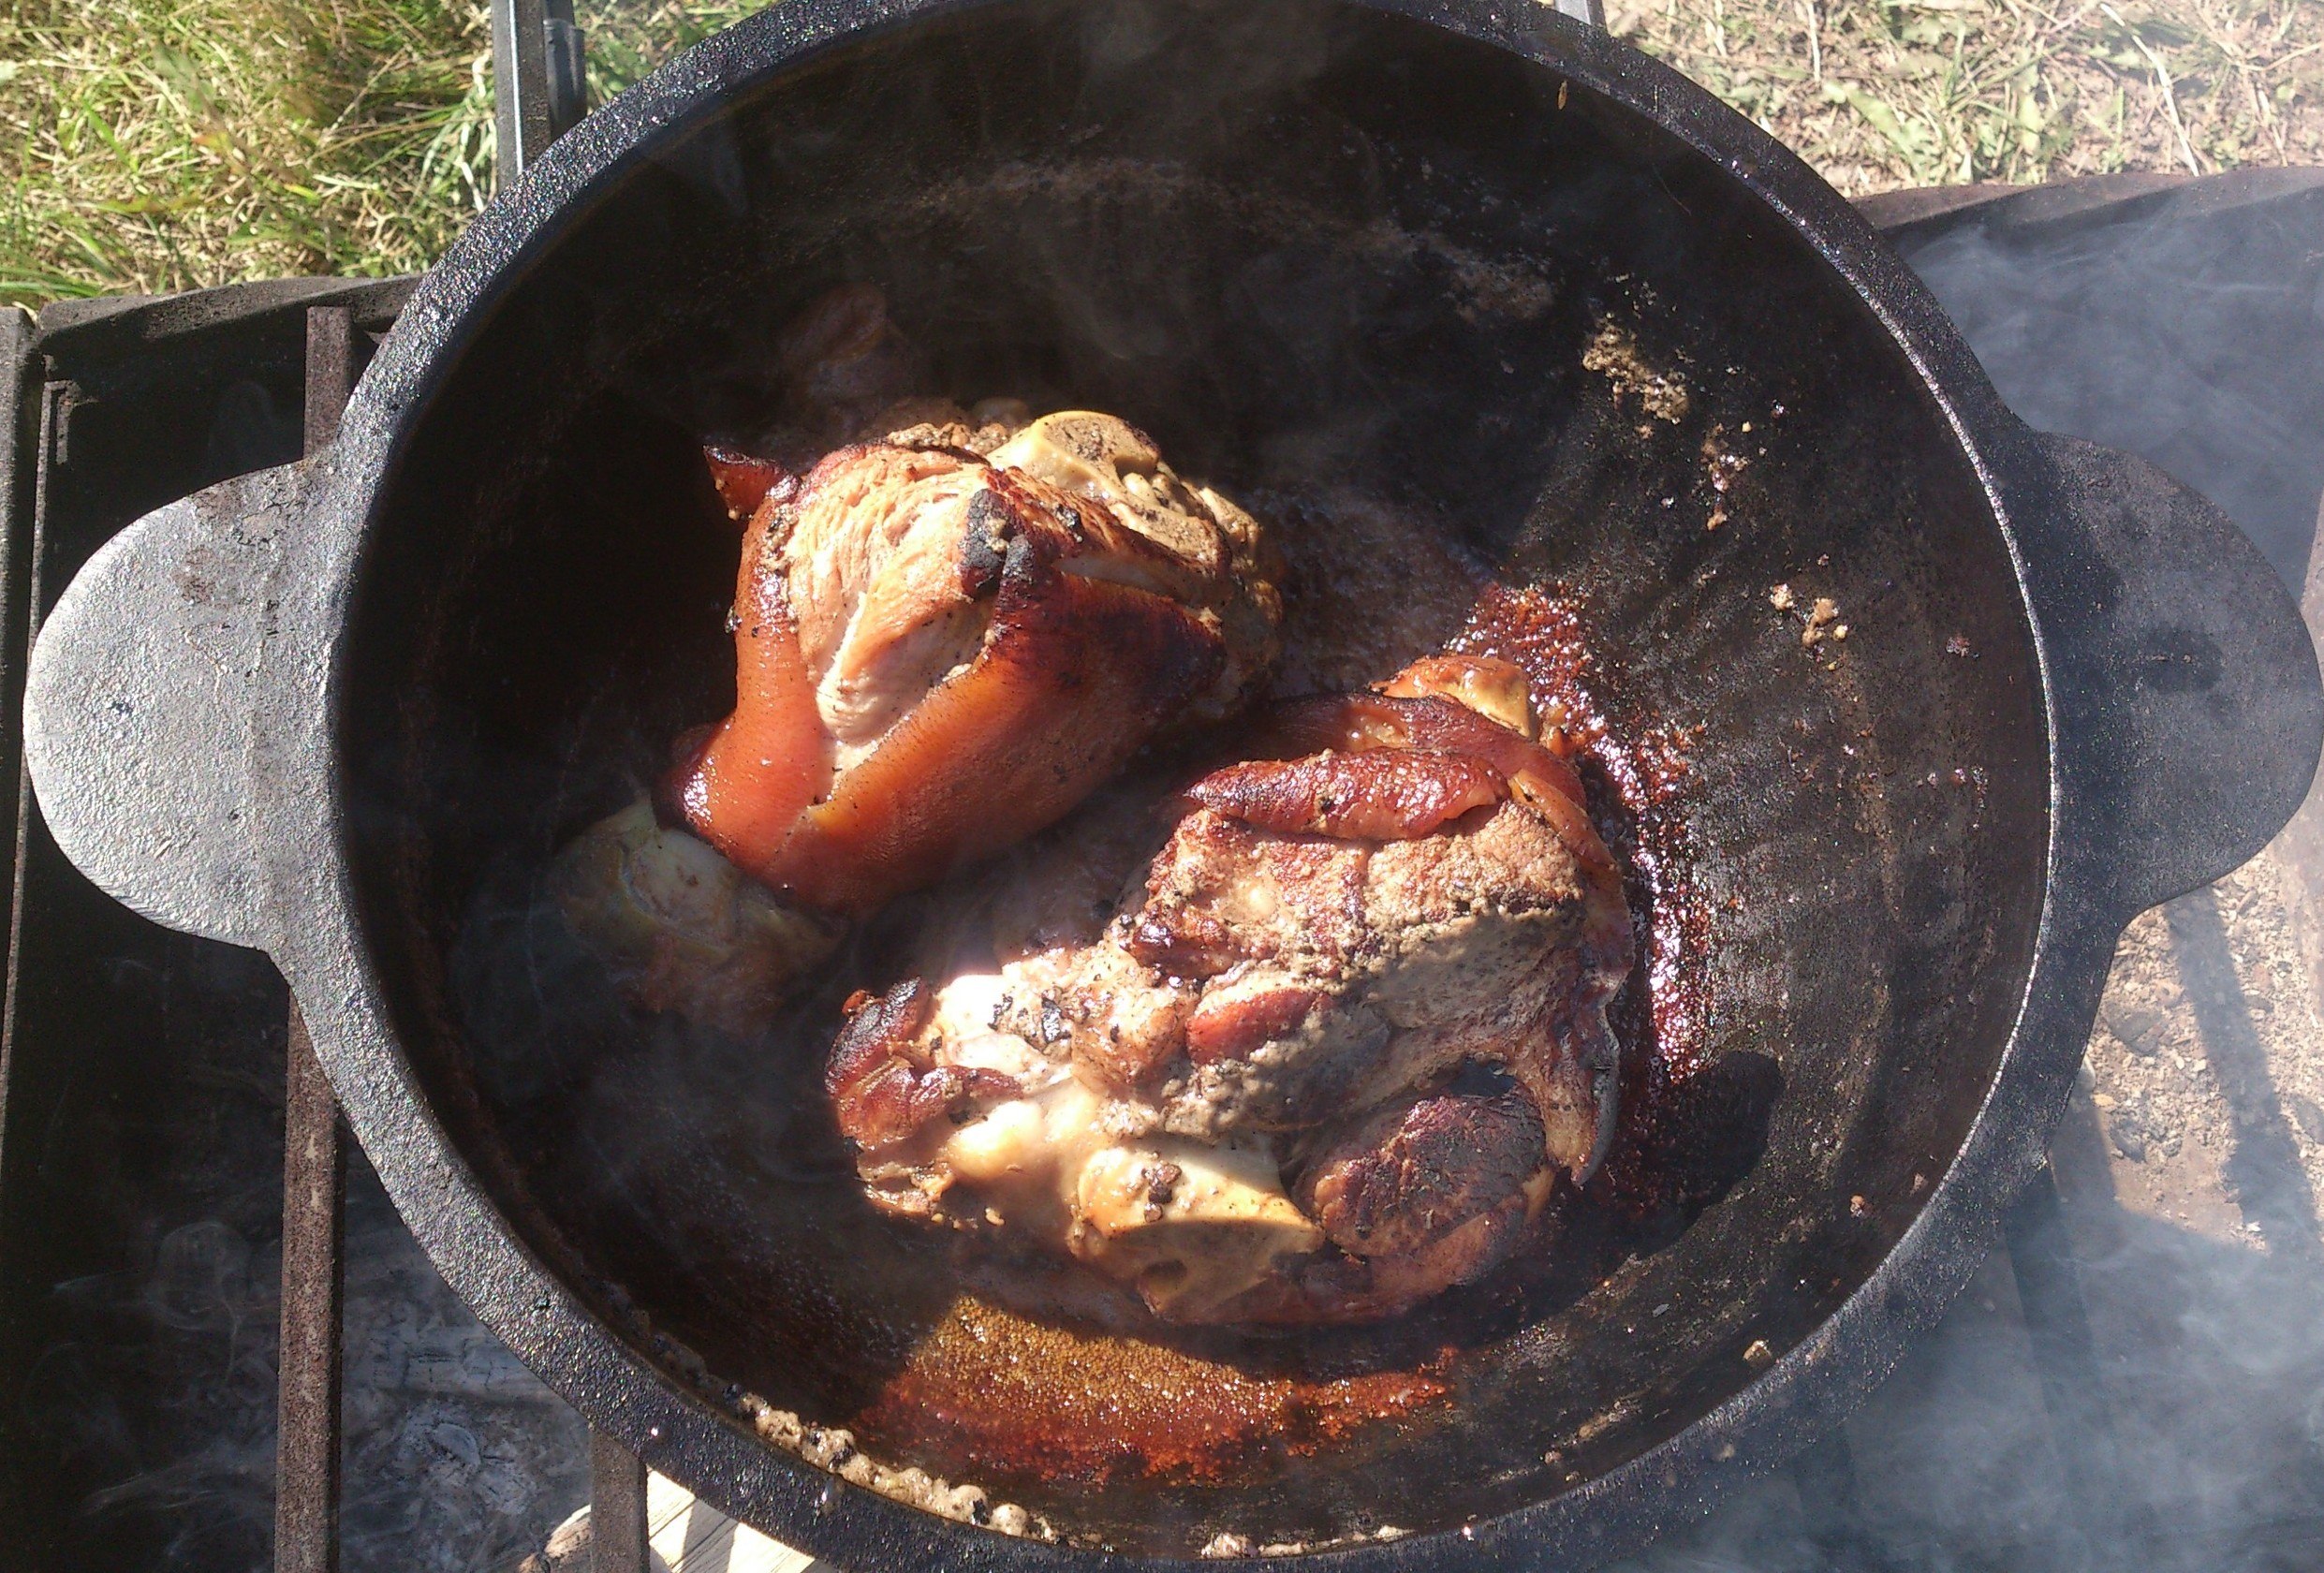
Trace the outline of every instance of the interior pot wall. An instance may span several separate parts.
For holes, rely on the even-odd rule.
[[[999,6],[870,42],[703,110],[580,209],[462,345],[379,494],[344,688],[350,856],[419,1079],[517,1231],[648,1348],[640,1312],[702,1357],[708,1393],[738,1385],[1123,1547],[1186,1551],[1224,1527],[1267,1541],[1446,1527],[1551,1494],[1644,1450],[1743,1388],[1753,1341],[1787,1348],[1862,1280],[1911,1219],[1976,1114],[2020,998],[2043,888],[2045,757],[2037,678],[2006,551],[1957,443],[1888,338],[1833,272],[1723,171],[1640,117],[1508,55],[1401,19],[1333,5],[1178,6]],[[1692,853],[1661,876],[1702,919],[1689,944],[1712,1000],[1698,1138],[1728,1170],[1708,1209],[1635,1240],[1612,1271],[1444,1341],[1433,1324],[1319,1343],[1209,1340],[1193,1356],[1276,1375],[1309,1360],[1377,1374],[1430,1363],[1447,1392],[1399,1419],[1253,1446],[1231,1471],[1055,1468],[1075,1448],[1000,1455],[896,1404],[895,1385],[951,1316],[955,1282],[876,1221],[785,1223],[793,1183],[754,1133],[805,1116],[766,1047],[714,1043],[624,1014],[530,901],[552,847],[656,771],[671,736],[728,701],[732,537],[700,473],[696,439],[747,430],[767,401],[772,330],[823,287],[876,281],[952,392],[1111,408],[1151,429],[1182,469],[1233,487],[1288,477],[1361,488],[1434,521],[1512,581],[1559,584],[1582,610],[1615,727],[1672,740]],[[1689,391],[1684,414],[1663,419],[1583,358],[1609,321]],[[1081,1384],[1154,1380],[1137,1339],[1081,1342],[1066,1329],[1040,1359],[1081,1359]],[[1833,598],[1849,637],[1811,650],[1771,593]],[[1060,1438],[1111,1424],[1099,1407],[1043,1413]],[[882,1277],[831,1260],[890,1253]]]

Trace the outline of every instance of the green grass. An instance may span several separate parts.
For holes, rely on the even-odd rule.
[[[170,290],[266,274],[396,272],[422,265],[440,251],[480,201],[490,160],[489,88],[478,66],[483,36],[478,14],[442,0],[398,0],[324,10],[237,0],[22,0],[1,27],[0,172],[12,197],[0,236],[0,293],[21,300],[64,295]]]
[[[493,148],[487,27],[481,7],[463,0],[7,0],[0,22],[0,301],[166,290],[295,273],[390,274],[427,266],[488,198]],[[2317,0],[2096,0],[2048,7],[2029,0],[1611,0],[1613,29],[1702,81],[1795,147],[1848,193],[1967,180],[2025,181],[2128,169],[2209,170],[2256,163],[2324,163],[2324,4]],[[594,93],[601,102],[668,54],[757,8],[745,0],[581,0]]]
[[[482,7],[459,0],[344,0],[331,7],[270,0],[18,0],[0,19],[0,184],[8,194],[0,221],[0,300],[32,303],[66,295],[163,292],[250,278],[296,274],[388,275],[427,267],[489,197],[493,149],[488,27]],[[742,2],[586,4],[593,92],[600,101],[638,79],[662,57],[757,8]]]

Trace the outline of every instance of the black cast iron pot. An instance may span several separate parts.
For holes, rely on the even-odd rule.
[[[484,1322],[596,1424],[713,1502],[849,1567],[1052,1566],[1288,1546],[1348,1567],[1573,1566],[1637,1544],[1845,1416],[1962,1286],[2045,1153],[2123,923],[2249,858],[2301,800],[2324,723],[2311,643],[2268,565],[2215,510],[2142,462],[2028,431],[2008,414],[1932,300],[1848,207],[1792,155],[1669,69],[1525,0],[1276,0],[1257,4],[796,0],[694,50],[560,141],[425,280],[361,383],[330,453],[162,509],[100,552],[47,620],[29,675],[27,754],[51,831],[97,883],[166,925],[268,950],[288,979],[356,1132],[419,1238]],[[765,1050],[703,1044],[625,1016],[529,926],[524,895],[560,837],[617,802],[681,726],[717,713],[732,537],[718,544],[695,445],[763,406],[771,331],[821,287],[875,281],[952,390],[1111,408],[1150,427],[1186,473],[1355,483],[1434,520],[1512,583],[1556,584],[1581,614],[1616,728],[1686,738],[1687,861],[1714,1100],[1698,1135],[1729,1169],[1697,1208],[1628,1243],[1585,1281],[1478,1318],[1305,1339],[1111,1336],[993,1313],[892,1230],[822,1204],[753,1137],[797,1115]],[[909,1495],[911,1464],[1029,1509],[1054,1544],[939,1518],[802,1462],[760,1405],[853,1432],[861,1460],[822,1436],[826,1462]],[[1139,1429],[1210,1404],[1220,1448],[1167,1457]],[[1835,600],[1850,637],[1810,649],[1774,586]],[[1641,392],[1621,341],[1690,390],[1684,411]]]

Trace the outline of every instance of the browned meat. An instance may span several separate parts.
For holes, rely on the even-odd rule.
[[[1342,1317],[1396,1310],[1448,1286],[1474,1281],[1505,1258],[1540,1207],[1552,1176],[1541,1162],[1542,1123],[1528,1099],[1515,1091],[1493,1096],[1449,1092],[1413,1096],[1384,1107],[1306,1162],[1294,1190],[1299,1203],[1334,1243],[1361,1264],[1361,1272],[1337,1271],[1308,1289],[1307,1301],[1322,1299]]]
[[[915,1059],[915,1038],[926,1023],[933,1006],[933,991],[918,979],[910,979],[879,997],[861,992],[849,1000],[847,1025],[831,1052],[826,1081],[841,1123],[867,1147],[889,1147],[906,1139],[952,1105],[969,1085],[966,1075],[951,1067],[939,1072]]]
[[[710,475],[730,514],[746,521],[734,608],[736,704],[729,716],[682,740],[655,818],[639,804],[591,828],[561,853],[552,885],[569,923],[641,1006],[687,1013],[732,1033],[753,1031],[835,943],[837,924],[1048,826],[1114,774],[1134,752],[1167,728],[1217,719],[1240,705],[1276,654],[1281,610],[1272,555],[1251,517],[1217,492],[1177,477],[1144,434],[1111,416],[1068,410],[1036,419],[1020,401],[909,398],[925,371],[874,288],[846,286],[810,304],[777,345],[778,424],[748,451],[706,448]]]
[[[1330,751],[1288,761],[1256,761],[1217,771],[1188,789],[1190,801],[1254,829],[1282,834],[1305,833],[1364,840],[1402,840],[1423,836],[1467,812],[1492,804],[1506,795],[1507,782],[1492,765],[1466,755],[1429,750],[1407,749],[1346,754]]]
[[[866,1148],[896,1152],[919,1141],[946,1116],[976,1097],[990,1102],[1017,1096],[1023,1089],[1007,1071],[971,1064],[934,1064],[925,1055],[919,1040],[934,1007],[934,992],[916,978],[898,985],[882,996],[860,994],[850,1000],[847,1024],[832,1051],[826,1074],[838,1121]],[[886,1200],[901,1211],[925,1207],[925,1194],[908,1183],[890,1187]],[[875,1186],[907,1170],[906,1166],[894,1164],[865,1176]]]
[[[1513,1092],[1497,1096],[1448,1093],[1417,1096],[1383,1108],[1306,1163],[1298,1184],[1298,1198],[1331,1240],[1352,1253],[1376,1258],[1424,1254],[1464,1230],[1485,1239],[1527,1212],[1526,1187],[1541,1175],[1542,1124],[1528,1101]],[[1480,1251],[1464,1266],[1483,1261]]]
[[[986,1228],[993,1217],[1134,1285],[1155,1313],[1179,1322],[1348,1320],[1390,1315],[1503,1260],[1563,1177],[1585,1177],[1611,1136],[1613,1049],[1603,1012],[1629,965],[1629,922],[1611,861],[1577,805],[1570,766],[1512,728],[1433,694],[1305,701],[1272,718],[1271,740],[1327,741],[1325,752],[1228,767],[1187,789],[1167,839],[1101,935],[1075,936],[945,983],[911,1041],[914,1065],[1004,1072],[1017,1091],[967,1094],[905,1133],[841,1113],[875,1195],[902,1210]]]
[[[1331,995],[1317,987],[1266,984],[1239,991],[1222,990],[1206,995],[1185,1018],[1185,1049],[1190,1065],[1199,1067],[1225,1061],[1246,1061],[1272,1042],[1290,1039],[1303,1032],[1331,1001]]]
[[[752,875],[816,908],[859,914],[1052,822],[1110,776],[1162,727],[1230,708],[1270,657],[1276,602],[1259,564],[1257,526],[1224,499],[1177,481],[1140,434],[1111,417],[1071,412],[1037,420],[989,456],[883,443],[846,448],[819,463],[790,503],[763,504],[747,537],[738,603],[737,710],[679,770],[672,796],[689,826]]]
[[[721,446],[705,447],[704,454],[714,486],[732,521],[746,524],[771,494],[779,502],[788,502],[796,495],[797,480],[780,464]]]

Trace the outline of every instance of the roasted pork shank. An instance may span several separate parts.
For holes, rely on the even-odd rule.
[[[938,419],[829,454],[795,488],[774,483],[753,513],[744,541],[736,609],[737,708],[681,762],[669,794],[685,825],[752,876],[815,910],[859,915],[1058,819],[1166,727],[1226,714],[1272,656],[1280,608],[1253,520],[1216,492],[1180,480],[1143,434],[1110,415],[1066,411],[1034,420],[983,454],[958,444],[981,434],[963,419]]]
[[[1620,882],[1554,730],[1539,740],[1522,675],[1504,662],[1450,655],[1416,663],[1378,692],[1293,701],[1266,717],[1245,760],[1207,773],[1171,800],[1167,831],[1110,919],[1055,892],[1083,890],[1125,861],[1121,815],[1101,812],[1022,864],[993,923],[1000,966],[860,997],[829,1062],[827,1082],[868,1195],[882,1208],[1067,1254],[1133,1286],[1158,1316],[1187,1323],[1360,1320],[1393,1315],[1505,1259],[1560,1184],[1587,1178],[1612,1134],[1615,1048],[1604,1014],[1628,969],[1632,938]]]
[[[849,285],[819,298],[785,330],[775,348],[777,424],[750,448],[707,448],[712,481],[744,533],[734,613],[738,698],[728,718],[683,741],[656,816],[636,804],[581,833],[552,870],[551,890],[573,928],[635,1001],[739,1033],[765,1021],[854,918],[1057,820],[1159,732],[1221,718],[1241,703],[1278,651],[1279,571],[1254,519],[1213,490],[1181,479],[1144,434],[1111,415],[1069,410],[1034,419],[1020,401],[909,397],[926,370],[873,288]]]

